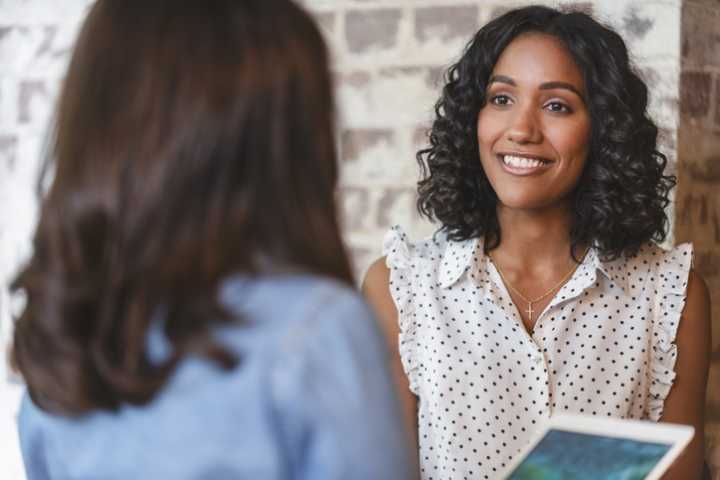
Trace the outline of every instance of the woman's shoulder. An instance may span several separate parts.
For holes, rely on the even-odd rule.
[[[693,251],[692,243],[685,243],[671,247],[662,246],[655,243],[648,242],[640,247],[634,254],[621,256],[615,259],[606,261],[600,260],[600,266],[609,276],[622,285],[632,282],[635,287],[639,288],[647,282],[655,284],[657,288],[665,289],[674,284],[679,288],[684,288],[692,265]]]
[[[687,242],[672,246],[660,245],[650,242],[648,242],[639,249],[638,253],[630,258],[631,262],[652,264],[656,267],[670,266],[670,265],[690,267],[692,261],[693,249],[692,243]]]
[[[662,294],[671,293],[685,296],[693,261],[693,245],[689,243],[683,243],[678,245],[667,247],[655,244],[651,244],[642,249],[634,261],[635,264],[642,263],[649,266],[649,270],[656,286],[656,290]]]
[[[339,337],[351,337],[362,340],[372,335],[371,326],[366,325],[373,318],[369,308],[358,291],[351,286],[327,277],[305,274],[252,276],[238,276],[228,279],[222,286],[220,296],[222,305],[240,322],[223,323],[214,331],[222,344],[238,355],[263,358],[267,361],[277,356],[300,355],[317,343],[311,339],[319,331],[327,331]]]
[[[467,254],[474,252],[478,239],[472,239],[461,241],[452,240],[444,230],[440,229],[431,234],[416,240],[412,240],[401,226],[395,225],[386,234],[383,241],[383,253],[387,267],[404,269],[416,265],[436,266],[452,257],[463,257]]]
[[[48,415],[35,405],[28,391],[26,388],[22,394],[19,406],[17,419],[21,442],[28,437],[25,435],[31,435],[37,430],[39,425],[44,421],[47,416]]]
[[[220,289],[220,297],[222,304],[239,313],[252,316],[257,315],[263,317],[281,312],[298,312],[321,305],[359,302],[360,296],[352,286],[328,277],[303,273],[284,273],[278,274],[253,276],[243,275],[230,276],[222,285]]]

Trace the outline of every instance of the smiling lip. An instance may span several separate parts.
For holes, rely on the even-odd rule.
[[[498,153],[497,159],[505,171],[513,175],[520,176],[527,176],[541,173],[548,169],[554,162],[543,157],[529,155],[516,153]],[[504,159],[509,156],[507,164]]]

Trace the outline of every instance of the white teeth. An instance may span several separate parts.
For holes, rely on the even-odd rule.
[[[519,168],[536,168],[542,165],[544,162],[540,160],[514,156],[506,155],[502,157],[504,163],[512,167]]]

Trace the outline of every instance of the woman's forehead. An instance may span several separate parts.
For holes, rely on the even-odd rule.
[[[584,91],[584,85],[583,74],[565,45],[561,40],[554,36],[548,34],[531,32],[521,35],[514,39],[503,51],[495,65],[491,77],[500,77],[512,79],[517,86],[537,87],[543,84],[555,82],[568,83],[580,91]]]

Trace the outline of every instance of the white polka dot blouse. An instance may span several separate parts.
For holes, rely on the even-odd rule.
[[[581,264],[538,317],[533,332],[528,334],[494,265],[483,252],[482,240],[448,241],[441,233],[417,243],[410,242],[400,227],[393,227],[385,238],[384,251],[390,271],[390,290],[399,314],[400,331],[399,346],[401,359],[413,393],[418,397],[419,454],[422,479],[429,480],[452,479],[493,479],[529,440],[541,421],[557,411],[658,421],[673,381],[676,355],[675,337],[684,304],[693,248],[688,243],[667,251],[648,243],[634,258],[603,262],[591,248]]]

